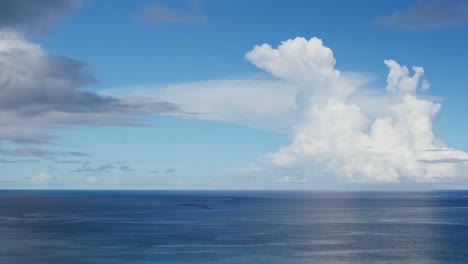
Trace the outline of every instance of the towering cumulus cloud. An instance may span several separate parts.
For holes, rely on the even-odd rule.
[[[314,37],[309,40],[298,38],[286,41],[274,49],[268,44],[257,46],[246,54],[246,58],[256,66],[270,73],[275,77],[286,80],[298,86],[299,90],[296,99],[297,120],[292,130],[292,143],[267,156],[274,165],[285,167],[304,167],[351,180],[363,182],[383,182],[416,181],[429,182],[453,180],[462,176],[462,171],[468,158],[468,153],[449,148],[435,138],[432,129],[432,119],[442,105],[418,97],[418,91],[428,89],[430,84],[423,78],[424,70],[420,67],[413,67],[412,71],[393,60],[384,60],[389,70],[385,97],[377,112],[366,105],[366,100],[357,101],[350,98],[361,88],[359,82],[336,69],[332,50],[324,45],[320,39]]]

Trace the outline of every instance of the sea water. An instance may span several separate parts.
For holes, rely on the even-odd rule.
[[[29,263],[192,263],[265,263],[272,264],[327,263],[334,264],[357,263],[361,264],[372,263],[468,263],[468,191],[384,192],[297,192],[275,191],[24,191],[0,191],[0,263],[10,264]]]

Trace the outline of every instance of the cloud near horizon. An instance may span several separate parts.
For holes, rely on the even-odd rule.
[[[271,131],[286,133],[292,137],[292,143],[281,148],[276,152],[264,155],[269,165],[281,168],[302,169],[307,172],[302,179],[306,181],[314,177],[324,177],[355,182],[398,182],[402,181],[427,182],[454,181],[465,176],[467,166],[461,166],[468,157],[468,153],[447,147],[432,132],[432,118],[440,111],[441,105],[420,96],[419,91],[429,89],[429,84],[424,78],[423,67],[413,67],[412,71],[390,59],[383,61],[389,69],[386,88],[374,94],[365,89],[366,79],[361,74],[342,72],[335,68],[335,59],[331,49],[323,45],[323,41],[315,37],[309,40],[298,37],[283,42],[276,49],[267,44],[254,47],[245,57],[257,67],[271,74],[271,79],[215,80],[180,84],[132,87],[128,89],[111,89],[101,92],[105,95],[138,97],[142,96],[172,102],[181,106],[181,112],[197,112],[191,115],[176,113],[177,116],[205,119],[234,123]]]

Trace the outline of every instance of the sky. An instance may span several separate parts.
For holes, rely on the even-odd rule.
[[[168,1],[78,0],[10,1],[0,1],[0,189],[281,189],[468,189],[468,123],[466,118],[468,93],[468,1],[318,1],[266,1],[194,0]]]

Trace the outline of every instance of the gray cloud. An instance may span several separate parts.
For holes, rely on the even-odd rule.
[[[84,162],[80,160],[54,160],[53,159],[54,163],[65,164],[80,164]]]
[[[81,0],[42,0],[38,1],[24,0],[2,0],[0,3],[0,28],[5,28],[22,31],[28,33],[42,33],[48,31],[51,25],[58,20],[67,16],[82,5],[83,1]]]
[[[0,147],[0,155],[6,156],[27,157],[36,157],[47,158],[55,162],[60,163],[71,163],[69,162],[62,162],[56,161],[56,156],[65,157],[63,156],[80,157],[85,157],[90,155],[84,152],[72,151],[51,151],[36,147],[28,145],[23,145],[16,148],[6,148]]]
[[[9,160],[2,158],[0,158],[0,163],[35,163],[40,161],[36,159],[30,159],[14,160]]]
[[[89,156],[89,154],[87,153],[75,151],[69,151],[65,152],[61,152],[60,154],[62,155],[71,156],[80,157]]]
[[[95,166],[91,166],[88,162],[84,162],[80,167],[72,171],[75,172],[102,172],[112,170],[118,170],[125,171],[127,172],[132,170],[130,166],[128,165],[115,165],[111,163],[106,163],[99,165]]]
[[[139,123],[137,117],[146,114],[160,113],[176,111],[177,107],[171,103],[150,101],[143,99],[116,98],[108,96],[102,96],[96,93],[84,90],[85,86],[95,82],[95,77],[88,71],[85,63],[67,57],[48,54],[39,46],[29,42],[13,31],[0,31],[0,140],[6,140],[22,144],[43,144],[51,141],[55,138],[47,133],[45,129],[76,125],[131,125]]]
[[[0,154],[5,156],[9,156],[30,157],[44,157],[50,154],[47,150],[42,149],[28,146],[23,146],[16,148],[12,149],[8,148],[0,148]]]
[[[199,1],[190,1],[190,7],[186,10],[178,10],[158,3],[158,4],[149,5],[145,7],[136,14],[136,19],[139,21],[149,23],[171,23],[194,24],[202,24],[208,21],[207,17],[200,11]]]
[[[165,170],[165,173],[171,173],[175,172],[175,169],[173,168],[169,168]]]
[[[99,165],[95,167],[91,166],[90,166],[88,162],[84,162],[81,167],[72,171],[77,172],[102,172],[107,170],[114,169],[114,167],[112,164],[108,163]]]
[[[132,170],[130,166],[128,165],[121,165],[117,167],[119,169],[123,171],[130,171]]]
[[[416,30],[427,30],[468,25],[468,3],[465,1],[423,1],[415,4],[407,9],[395,12],[389,15],[378,17],[372,24],[377,27],[397,29]]]

